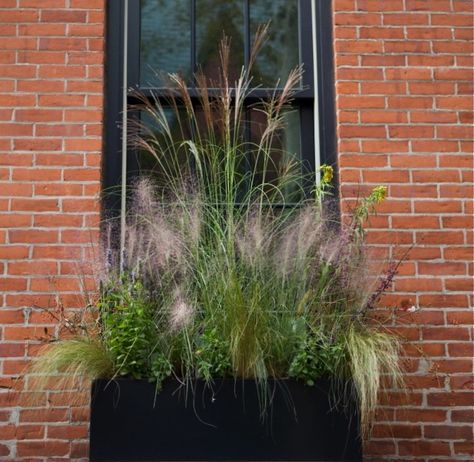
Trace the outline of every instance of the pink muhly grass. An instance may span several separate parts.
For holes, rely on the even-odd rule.
[[[174,301],[170,308],[169,321],[170,329],[174,332],[178,331],[183,329],[191,323],[193,319],[195,311],[191,305],[186,299],[179,288],[175,289]]]

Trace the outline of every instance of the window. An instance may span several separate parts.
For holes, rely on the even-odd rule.
[[[127,103],[133,103],[133,91],[123,92],[124,62],[127,62],[126,83],[129,90],[138,89],[145,95],[166,95],[165,81],[159,72],[177,72],[185,78],[192,93],[194,74],[200,66],[207,75],[212,75],[218,61],[218,46],[223,34],[230,37],[232,50],[230,66],[231,77],[237,77],[242,66],[246,66],[250,58],[251,44],[259,25],[270,22],[268,39],[258,56],[252,72],[256,88],[248,102],[248,125],[246,136],[251,139],[259,127],[258,112],[252,109],[252,104],[274,91],[279,91],[280,83],[284,83],[291,69],[300,64],[304,70],[300,89],[295,96],[292,110],[287,117],[287,126],[281,140],[283,147],[301,158],[309,170],[314,171],[322,163],[335,164],[333,80],[332,73],[331,2],[319,0],[140,0],[116,0],[108,2],[106,118],[104,173],[103,183],[105,191],[111,191],[121,183],[121,153],[122,141],[121,116],[125,97]],[[146,160],[129,151],[126,164],[129,179],[138,172]],[[106,194],[105,207],[110,211],[118,208],[117,195]],[[126,36],[127,60],[124,59],[124,35]],[[124,23],[129,26],[124,34]]]

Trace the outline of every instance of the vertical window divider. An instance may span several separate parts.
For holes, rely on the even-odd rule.
[[[313,19],[312,22],[312,41],[313,63],[313,73],[314,97],[314,107],[313,112],[314,116],[314,147],[315,145],[314,154],[315,178],[316,185],[320,185],[320,175],[318,174],[321,164],[321,159],[320,150],[315,147],[321,145],[320,138],[319,102],[318,85],[318,73],[316,69],[318,61],[318,52],[317,29],[317,14],[315,2],[317,0],[311,0],[311,15]]]
[[[120,229],[120,271],[123,271],[126,233],[126,216],[127,194],[127,161],[128,151],[127,147],[128,135],[127,125],[128,83],[128,0],[124,0],[124,18],[123,25],[124,29],[123,34],[123,62],[122,109],[122,148],[121,191],[120,211],[121,215],[120,220],[121,224]]]
[[[191,78],[192,86],[195,87],[195,74],[197,71],[197,48],[196,25],[196,0],[190,0],[191,15],[191,74]]]
[[[250,12],[250,0],[244,0],[244,71],[248,76],[249,69],[251,48]],[[244,101],[244,130],[245,158],[245,171],[248,172],[251,168],[250,158],[251,154],[250,148],[251,144],[251,120],[250,122],[251,111],[247,104]]]
[[[251,34],[250,27],[250,0],[244,0],[244,29],[244,62],[245,70],[247,73],[250,60]]]

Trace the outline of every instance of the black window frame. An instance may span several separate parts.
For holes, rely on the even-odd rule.
[[[337,193],[337,156],[336,151],[335,122],[334,76],[331,2],[324,0],[299,0],[300,60],[304,65],[302,88],[295,96],[295,104],[300,110],[300,141],[303,160],[311,171],[315,170],[316,141],[315,132],[315,97],[317,100],[319,131],[319,164],[329,164],[334,166]],[[125,0],[114,0],[107,3],[105,87],[104,150],[102,166],[103,216],[112,217],[120,215],[120,195],[117,191],[121,185],[122,157],[122,150],[123,67],[124,59],[123,41]],[[145,95],[166,96],[166,90],[158,88],[140,87],[139,81],[140,57],[140,0],[128,0],[128,82],[127,103],[135,103],[133,92],[137,89]],[[136,154],[130,151],[127,155],[127,182],[132,181],[133,173],[136,169]],[[252,95],[246,100],[250,104],[268,96],[269,89],[258,88],[252,91]],[[249,42],[249,0],[245,0],[245,32],[247,36],[245,42]],[[195,52],[195,33],[192,26],[192,61],[193,71],[197,70]],[[315,25],[317,53],[313,49],[313,29]],[[248,60],[249,51],[247,45],[243,56]],[[317,88],[314,88],[315,77],[313,72],[317,73]],[[190,0],[194,12],[196,0]],[[316,55],[316,63],[312,62]]]

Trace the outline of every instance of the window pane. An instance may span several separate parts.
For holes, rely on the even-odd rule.
[[[266,168],[265,182],[281,187],[285,201],[295,201],[299,199],[300,189],[302,185],[298,182],[288,182],[284,186],[277,184],[276,180],[280,178],[284,167],[293,160],[301,160],[300,127],[300,111],[292,109],[284,113],[284,126],[274,135],[271,146],[271,161],[267,164]],[[264,169],[262,156],[257,155],[257,145],[260,144],[262,136],[267,125],[265,114],[256,109],[252,109],[250,117],[251,142],[253,143],[251,162],[251,169],[257,173],[257,181],[261,181],[263,167]]]
[[[231,85],[239,77],[244,61],[244,28],[243,5],[242,0],[196,0],[196,16],[197,20],[196,29],[197,63],[202,66],[205,75],[214,80],[218,79],[219,59],[219,45],[224,34],[231,39],[231,48],[229,68],[229,74],[231,81]]]
[[[270,27],[268,39],[258,56],[252,74],[255,80],[255,85],[260,85],[271,88],[277,86],[277,81],[280,81],[278,86],[283,86],[291,70],[299,65],[299,49],[298,0],[250,0],[250,27],[253,38],[259,25],[265,24],[270,20]]]
[[[189,167],[189,156],[186,155],[186,151],[182,146],[182,141],[191,139],[190,130],[189,126],[187,122],[186,112],[184,108],[178,108],[179,115],[177,115],[174,108],[168,107],[163,107],[163,116],[167,121],[162,120],[160,116],[151,115],[147,112],[141,111],[139,117],[141,129],[139,130],[144,138],[149,141],[151,137],[155,140],[152,144],[156,150],[156,156],[152,153],[144,149],[137,149],[136,151],[138,172],[152,175],[156,180],[160,186],[165,186],[168,181],[168,177],[165,173],[177,177],[180,173],[184,174]],[[162,150],[157,149],[159,145]]]
[[[163,85],[158,74],[177,73],[188,79],[191,75],[191,23],[190,4],[189,0],[141,0],[141,31],[140,54],[140,82],[143,87],[158,87]]]

